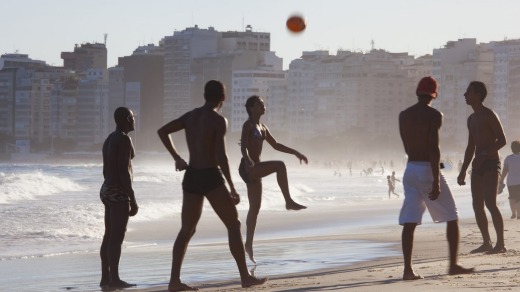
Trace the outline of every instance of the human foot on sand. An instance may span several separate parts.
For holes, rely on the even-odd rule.
[[[464,268],[458,265],[454,265],[456,266],[450,267],[449,271],[449,275],[455,275],[466,274],[470,274],[474,272],[475,271],[474,268]]]
[[[414,280],[423,279],[423,276],[416,274],[413,270],[409,272],[404,272],[403,276],[403,280]]]
[[[169,292],[184,291],[198,291],[198,288],[192,287],[180,282],[179,283],[171,284],[168,285],[168,290]]]
[[[265,283],[269,279],[265,278],[260,278],[260,279],[250,275],[245,279],[243,279],[241,284],[242,286],[242,288],[246,288],[258,285],[261,285]]]
[[[487,252],[485,253],[488,254],[493,254],[506,253],[507,251],[507,249],[502,245],[503,246],[496,245],[496,246]]]
[[[256,261],[254,257],[252,244],[246,243],[245,246],[245,250],[248,255],[250,260],[254,263],[256,264]]]
[[[475,249],[470,252],[471,254],[478,253],[482,253],[491,251],[493,248],[491,244],[482,244],[481,246],[476,249]]]
[[[118,280],[116,281],[112,281],[108,286],[112,288],[127,288],[136,286],[138,285],[134,284],[128,283],[122,280]]]
[[[286,209],[289,210],[299,210],[306,209],[307,207],[297,203],[293,201],[290,201],[286,203]]]

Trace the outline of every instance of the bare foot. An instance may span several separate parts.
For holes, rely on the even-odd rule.
[[[496,245],[494,248],[487,252],[485,253],[488,254],[493,254],[506,253],[507,251],[507,249],[503,246]]]
[[[472,254],[477,253],[482,253],[491,251],[493,248],[491,244],[482,244],[481,246],[469,252]]]
[[[269,279],[265,278],[260,278],[260,279],[250,275],[244,280],[242,280],[242,288],[246,288],[258,285],[261,285],[265,283]]]
[[[245,246],[245,250],[248,255],[250,260],[254,263],[256,264],[256,260],[255,260],[253,252],[253,249],[252,245],[250,245],[246,243]]]
[[[473,273],[475,271],[474,268],[464,268],[458,265],[455,265],[449,269],[449,274],[452,275],[469,274]]]
[[[414,280],[423,279],[423,277],[421,275],[417,274],[413,271],[409,272],[405,272],[403,275],[403,280]]]
[[[293,201],[291,201],[286,203],[286,209],[289,210],[299,210],[306,209],[307,207],[297,203]]]
[[[117,280],[119,281],[112,281],[108,286],[112,288],[127,288],[136,286],[138,285],[134,284],[128,283],[122,280]]]
[[[171,282],[168,286],[168,290],[169,292],[184,291],[198,291],[198,288],[192,287],[180,282],[179,283],[171,284]]]

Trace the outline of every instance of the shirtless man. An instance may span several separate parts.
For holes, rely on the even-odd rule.
[[[261,178],[276,172],[277,176],[277,181],[285,200],[287,210],[299,210],[307,208],[295,202],[291,197],[289,190],[286,168],[284,162],[280,161],[260,161],[263,143],[265,139],[275,150],[286,153],[293,154],[302,162],[308,163],[307,157],[293,149],[286,146],[278,142],[271,134],[266,125],[260,123],[260,117],[264,114],[266,109],[263,100],[258,96],[250,96],[247,101],[245,106],[250,118],[243,125],[241,139],[241,151],[243,156],[239,168],[239,174],[247,185],[249,202],[249,209],[246,222],[247,230],[246,236],[245,249],[252,261],[256,263],[253,253],[253,239],[262,198],[262,185]]]
[[[403,280],[415,280],[424,278],[414,272],[411,261],[412,256],[414,233],[416,226],[422,223],[422,216],[427,206],[434,223],[447,222],[447,237],[449,248],[449,256],[450,260],[449,275],[473,273],[473,269],[467,269],[457,265],[457,258],[459,239],[458,212],[453,197],[444,177],[440,172],[440,157],[439,134],[442,123],[442,113],[431,107],[431,101],[437,97],[437,82],[431,77],[424,77],[419,83],[416,91],[418,102],[400,113],[399,118],[400,133],[408,160],[403,177],[403,184],[405,197],[399,218],[399,224],[403,225],[402,240],[402,245],[404,260],[404,267]]]
[[[470,163],[473,158],[471,177],[471,189],[473,201],[473,208],[475,213],[476,221],[483,238],[483,244],[479,247],[471,251],[471,253],[478,253],[482,252],[493,253],[502,253],[507,252],[504,241],[504,232],[503,219],[497,204],[497,195],[500,172],[500,161],[498,150],[506,145],[506,138],[499,119],[496,113],[482,104],[487,95],[487,90],[483,82],[473,81],[469,85],[465,94],[466,103],[472,107],[475,112],[468,117],[468,125],[469,135],[463,163],[457,181],[459,185],[465,185],[465,176]],[[488,228],[488,222],[484,206],[489,210],[497,236],[497,242],[494,248],[493,248]]]
[[[227,126],[227,120],[216,111],[221,108],[225,98],[225,89],[222,83],[218,81],[212,80],[205,84],[204,92],[205,104],[166,124],[158,130],[159,137],[175,161],[176,171],[186,170],[182,184],[183,189],[182,224],[181,229],[174,244],[171,274],[168,291],[194,291],[199,289],[187,285],[181,282],[180,275],[181,267],[188,244],[194,233],[202,212],[204,197],[208,199],[211,205],[228,230],[229,247],[239,269],[242,287],[249,287],[267,282],[266,278],[258,279],[250,274],[246,262],[237,209],[235,205],[239,203],[240,198],[231,179],[225,143],[225,137]],[[189,164],[184,160],[177,151],[169,134],[185,129],[189,154]],[[228,183],[231,191],[226,188],[222,173]]]
[[[118,270],[121,253],[121,248],[124,238],[129,217],[137,214],[138,208],[132,186],[132,165],[131,160],[134,156],[134,150],[131,139],[127,134],[135,129],[135,120],[132,111],[125,107],[118,107],[114,113],[114,117],[116,124],[116,130],[110,134],[104,142],[102,151],[103,155],[103,170],[104,182],[100,191],[100,198],[104,205],[105,211],[104,217],[105,229],[102,244],[100,250],[102,273],[100,287],[108,286],[112,288],[126,288],[137,285],[128,283],[120,279]]]

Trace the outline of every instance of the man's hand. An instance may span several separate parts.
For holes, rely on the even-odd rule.
[[[187,162],[184,159],[180,158],[176,160],[175,161],[176,170],[178,171],[182,171],[185,170],[188,166]]]
[[[231,189],[230,194],[230,196],[235,205],[238,205],[240,201],[240,197],[238,193],[237,193],[235,189]]]
[[[439,182],[433,182],[432,185],[432,189],[430,193],[429,194],[429,199],[433,201],[437,199],[439,197],[440,193],[440,187]]]
[[[304,161],[306,165],[307,163],[308,165],[308,160],[306,156],[298,152],[295,154],[298,159],[300,160],[300,165],[302,162],[303,161]]]
[[[130,205],[129,216],[135,216],[138,212],[138,206],[136,202],[134,201],[129,203],[131,204]]]
[[[461,186],[466,184],[465,181],[466,174],[465,171],[462,171],[457,178],[457,183]]]

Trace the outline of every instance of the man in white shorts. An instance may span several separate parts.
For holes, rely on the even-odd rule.
[[[431,107],[431,101],[437,97],[437,82],[431,77],[425,77],[420,80],[416,91],[418,102],[400,113],[399,118],[400,133],[408,160],[403,179],[404,195],[405,197],[399,218],[399,224],[403,225],[402,240],[402,245],[404,260],[403,280],[421,280],[423,277],[415,273],[411,264],[414,234],[416,226],[422,223],[422,216],[427,207],[434,222],[447,222],[447,235],[450,259],[449,274],[453,275],[473,273],[474,269],[467,269],[457,265],[457,258],[459,239],[458,212],[451,192],[444,178],[440,172],[440,159],[439,134],[442,123],[442,113]]]

